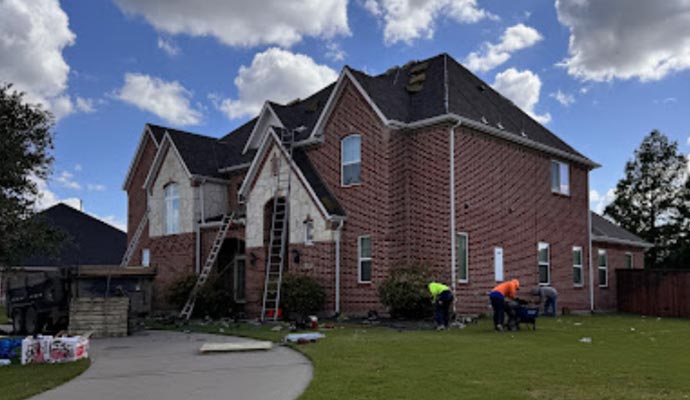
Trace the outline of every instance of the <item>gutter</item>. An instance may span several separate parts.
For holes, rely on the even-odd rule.
[[[647,249],[654,247],[654,245],[650,243],[646,242],[638,242],[624,239],[620,239],[611,237],[594,235],[590,237],[592,241],[615,244],[623,245],[642,248]]]
[[[245,164],[240,164],[233,166],[220,168],[218,171],[220,173],[228,173],[242,170],[250,167],[251,163],[243,163]]]

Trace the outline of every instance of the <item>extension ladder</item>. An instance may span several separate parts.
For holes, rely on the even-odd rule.
[[[149,212],[147,208],[133,236],[131,241],[128,246],[120,264],[120,267],[127,267],[134,253],[134,250],[137,248],[139,240],[140,239],[145,227],[148,220],[148,216]]]
[[[199,291],[204,285],[206,283],[218,256],[227,232],[234,218],[234,212],[223,216],[220,226],[210,252],[193,288],[179,316],[180,319],[184,321],[188,321],[192,314]]]
[[[286,249],[289,238],[288,226],[289,216],[289,203],[291,184],[291,168],[288,161],[291,157],[295,131],[279,128],[274,128],[279,134],[280,141],[288,155],[286,177],[281,177],[281,156],[277,160],[276,189],[275,187],[270,239],[268,246],[268,251],[262,309],[261,320],[265,321],[267,317],[277,321],[279,316],[281,283],[284,264],[286,257]]]

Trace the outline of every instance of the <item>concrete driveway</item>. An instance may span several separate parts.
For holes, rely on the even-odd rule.
[[[84,374],[61,386],[33,398],[37,400],[108,400],[137,399],[157,400],[220,399],[295,399],[304,391],[312,377],[312,366],[304,356],[288,348],[278,346],[269,351],[199,355],[197,350],[205,342],[240,342],[248,339],[204,334],[189,334],[160,331],[147,331],[123,338],[92,339],[90,354],[93,364]]]

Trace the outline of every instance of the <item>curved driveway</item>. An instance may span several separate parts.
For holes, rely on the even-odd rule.
[[[65,384],[32,398],[36,400],[108,400],[137,399],[155,400],[220,399],[295,399],[304,391],[312,377],[312,366],[304,356],[286,347],[276,346],[270,351],[262,351],[200,355],[197,350],[205,342],[240,342],[248,339],[225,336],[158,331],[149,331],[122,338],[92,339],[90,354],[93,364],[84,374]]]

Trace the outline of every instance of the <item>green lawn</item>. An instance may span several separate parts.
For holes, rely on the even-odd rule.
[[[595,316],[554,319],[539,318],[537,331],[494,333],[487,319],[463,329],[443,332],[425,331],[398,332],[392,329],[347,325],[326,332],[327,338],[318,343],[297,347],[314,363],[315,377],[301,399],[503,399],[690,399],[690,322],[686,320],[671,320],[630,316]],[[223,333],[277,340],[285,334],[272,332],[266,327],[223,327]],[[218,326],[198,328],[208,332],[220,333]],[[580,343],[582,337],[592,337],[592,344]]]
[[[76,377],[86,370],[91,363],[88,359],[70,363],[58,364],[41,364],[22,366],[17,363],[7,367],[0,367],[0,400],[16,400],[25,399],[42,392],[57,386]],[[97,398],[97,393],[93,395]]]

